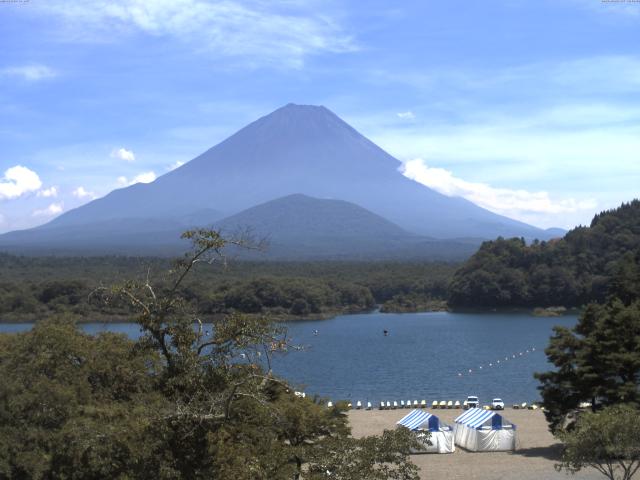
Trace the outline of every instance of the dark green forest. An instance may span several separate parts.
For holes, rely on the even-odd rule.
[[[231,313],[268,314],[278,319],[317,318],[339,314],[369,311],[379,304],[384,312],[404,312],[458,308],[527,308],[557,306],[580,307],[592,301],[603,302],[614,285],[633,285],[640,265],[640,201],[635,200],[618,208],[598,214],[588,227],[578,227],[568,232],[564,238],[527,244],[523,239],[499,239],[483,243],[478,252],[464,264],[428,262],[255,262],[230,259],[211,268],[195,268],[192,277],[182,286],[181,294],[207,317]],[[170,261],[162,258],[113,256],[93,257],[35,257],[0,254],[0,321],[32,321],[63,313],[76,315],[86,321],[124,319],[131,313],[125,305],[104,305],[93,293],[102,286],[134,278],[149,278],[162,285],[164,272],[171,266]]]
[[[30,332],[0,335],[0,479],[38,480],[61,479],[184,479],[215,478],[245,480],[322,479],[418,480],[417,467],[409,461],[409,450],[421,447],[413,433],[405,429],[386,431],[379,437],[352,438],[343,401],[328,409],[324,399],[297,396],[287,382],[272,373],[270,358],[288,351],[286,329],[265,316],[233,314],[214,319],[210,331],[193,327],[199,323],[200,314],[183,294],[183,283],[203,261],[220,259],[218,253],[227,243],[216,231],[192,231],[183,236],[193,241],[193,252],[174,264],[160,286],[146,278],[126,281],[104,290],[103,301],[131,307],[131,318],[139,324],[143,336],[134,341],[116,333],[101,333],[94,336],[84,333],[66,314],[38,322]]]
[[[451,283],[448,302],[452,308],[497,307],[543,307],[554,306],[579,307],[593,301],[600,302],[605,300],[615,285],[637,285],[637,279],[640,274],[640,201],[635,200],[619,207],[596,215],[588,227],[577,227],[566,234],[564,238],[545,242],[536,241],[527,245],[523,239],[499,239],[483,243],[479,250],[455,274]]]
[[[181,287],[181,295],[206,317],[235,312],[253,314],[268,314],[277,319],[316,318],[343,313],[365,312],[380,304],[383,311],[411,311],[442,308],[449,284],[457,265],[445,263],[362,262],[249,262],[231,260],[217,265],[197,265],[189,279]],[[172,263],[167,259],[110,256],[98,257],[34,257],[0,254],[0,321],[32,321],[63,313],[77,315],[80,321],[113,320],[126,319],[131,312],[126,304],[106,304],[100,300],[100,287],[134,278],[140,280],[149,278],[161,286]]]

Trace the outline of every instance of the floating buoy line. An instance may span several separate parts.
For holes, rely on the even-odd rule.
[[[504,364],[509,361],[515,360],[528,355],[536,352],[536,347],[532,347],[523,351],[517,352],[494,361],[483,363],[485,364],[480,365],[475,369],[472,368],[466,369],[457,373],[458,377],[468,376],[486,369],[491,368],[496,368]]]

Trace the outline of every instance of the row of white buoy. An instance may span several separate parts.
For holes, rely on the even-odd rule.
[[[469,369],[465,372],[459,372],[457,377],[461,377],[465,375],[470,375],[481,370],[488,368],[497,367],[506,362],[510,360],[516,359],[527,355],[536,351],[536,347],[532,347],[524,351],[515,353],[509,356],[508,355],[503,358],[479,366],[476,370],[472,369]]]

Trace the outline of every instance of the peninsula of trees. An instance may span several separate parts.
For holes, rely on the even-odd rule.
[[[529,245],[522,239],[508,239],[500,238],[483,244],[477,253],[456,272],[449,288],[449,305],[454,308],[501,307],[543,307],[554,306],[579,307],[591,302],[603,302],[614,285],[623,289],[637,288],[640,272],[640,200],[634,200],[615,209],[596,214],[589,227],[577,227],[566,234],[564,238],[543,242],[535,241]],[[621,295],[630,295],[635,292],[622,292]]]

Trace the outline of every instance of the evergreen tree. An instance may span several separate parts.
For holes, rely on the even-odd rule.
[[[578,408],[581,402],[590,402],[594,410],[603,406],[625,403],[640,406],[640,300],[635,300],[627,305],[618,298],[613,298],[605,305],[591,304],[584,311],[575,327],[571,329],[557,327],[546,351],[549,360],[557,369],[553,371],[536,374],[541,383],[540,388],[547,418],[553,431],[557,431],[562,425],[566,415]]]

